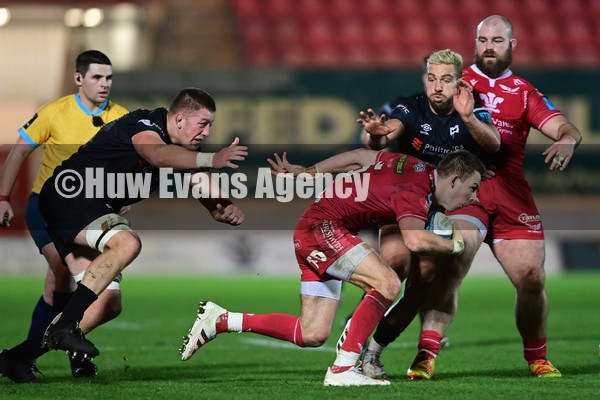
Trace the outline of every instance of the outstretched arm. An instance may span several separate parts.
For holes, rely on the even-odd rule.
[[[365,114],[364,110],[359,113],[360,117],[355,121],[362,125],[364,129],[361,135],[361,143],[367,147],[376,150],[380,150],[390,145],[390,143],[397,139],[403,131],[404,127],[400,120],[396,119],[392,119],[386,120],[385,114],[378,116],[373,109],[369,108]]]
[[[378,151],[361,148],[341,153],[319,162],[313,166],[308,168],[297,164],[292,164],[288,161],[286,152],[280,157],[277,153],[273,154],[275,159],[267,159],[272,168],[272,174],[283,173],[291,173],[295,175],[302,173],[307,173],[314,175],[317,173],[332,173],[347,172],[365,166],[370,165],[375,163],[377,157]]]
[[[166,144],[155,131],[143,131],[136,134],[132,137],[133,144],[137,152],[150,164],[158,168],[164,167],[180,170],[200,168],[202,167],[223,168],[227,167],[234,168],[239,168],[233,161],[243,161],[248,154],[246,146],[240,146],[238,137],[228,146],[215,153],[205,153],[188,150],[181,146],[172,144]]]

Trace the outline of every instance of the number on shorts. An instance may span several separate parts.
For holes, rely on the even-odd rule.
[[[317,250],[313,250],[307,258],[307,261],[315,265],[315,267],[318,267],[318,263],[326,261],[327,258],[323,252]]]

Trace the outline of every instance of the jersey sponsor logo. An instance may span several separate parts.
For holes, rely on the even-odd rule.
[[[395,167],[395,173],[401,175],[404,173],[404,166],[408,156],[404,155],[397,159]]]
[[[419,151],[420,151],[423,145],[423,141],[415,137],[414,139],[413,137],[412,144],[413,148],[414,148]]]
[[[37,119],[38,115],[36,112],[33,117],[24,125],[23,124],[23,129],[26,129]]]
[[[343,251],[344,247],[339,241],[335,233],[335,227],[331,221],[323,221],[321,224],[320,229],[324,239],[329,248],[336,252]],[[326,257],[323,253],[319,251],[313,250],[310,255],[307,259],[310,262],[314,262],[309,259],[313,256],[313,259],[320,261],[326,261]]]
[[[525,225],[531,230],[541,230],[541,219],[539,214],[537,215],[529,215],[525,213],[523,213],[518,216],[518,220]]]
[[[416,172],[421,172],[425,171],[426,163],[422,161],[418,161],[414,166],[415,173]]]
[[[425,123],[426,124],[422,124],[421,127],[420,133],[423,135],[424,135],[428,136],[430,131],[432,130],[432,128],[429,124]]]
[[[485,104],[485,105],[489,112],[494,113],[499,113],[501,112],[497,109],[498,105],[504,102],[504,98],[496,96],[497,95],[491,92],[489,92],[486,94],[480,93],[480,97],[481,99]]]
[[[519,88],[511,88],[508,86],[501,84],[499,84],[499,85],[502,90],[502,92],[510,94],[517,94]]]
[[[450,135],[452,138],[455,134],[459,133],[459,125],[456,125],[450,128]]]
[[[405,114],[409,114],[410,113],[409,109],[405,106],[401,104],[397,105],[397,108],[401,109]]]

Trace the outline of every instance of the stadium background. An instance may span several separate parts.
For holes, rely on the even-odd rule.
[[[360,127],[354,122],[359,110],[378,106],[399,94],[408,94],[422,90],[420,76],[423,56],[436,49],[450,48],[462,54],[467,66],[472,60],[476,22],[490,14],[502,14],[512,20],[518,45],[514,53],[513,69],[543,91],[581,130],[584,140],[567,172],[548,172],[541,155],[546,140],[534,130],[530,136],[526,168],[547,230],[547,270],[552,273],[567,269],[597,269],[600,265],[600,215],[596,210],[600,193],[600,99],[600,2],[595,0],[503,0],[499,1],[391,0],[199,0],[77,1],[1,1],[0,25],[0,88],[0,163],[17,137],[16,131],[43,103],[73,91],[72,60],[83,49],[96,48],[111,56],[115,75],[112,99],[130,108],[165,106],[182,86],[200,86],[216,97],[218,112],[210,143],[225,143],[236,135],[251,147],[251,156],[240,170],[252,174],[273,151],[288,151],[293,161],[309,163],[356,143]],[[295,200],[290,203],[248,199],[239,201],[248,218],[242,229],[229,229],[213,222],[195,200],[150,200],[135,206],[129,218],[145,244],[142,254],[126,272],[134,274],[161,273],[248,273],[297,274],[290,232],[309,200]],[[0,274],[44,274],[44,265],[24,227],[23,210],[38,160],[31,156],[12,194],[17,214],[13,229],[0,231]],[[473,273],[502,274],[486,247],[476,259]]]

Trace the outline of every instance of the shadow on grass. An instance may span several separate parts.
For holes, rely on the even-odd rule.
[[[243,362],[216,364],[182,363],[178,365],[153,366],[149,367],[135,367],[119,370],[113,369],[105,370],[92,381],[97,384],[111,384],[117,381],[180,381],[200,380],[203,384],[221,384],[229,382],[245,382],[249,383],[264,382],[281,382],[284,375],[286,381],[302,383],[310,380],[321,381],[325,374],[327,365],[311,369],[301,368],[296,368],[292,365],[283,366],[276,362],[270,364]],[[58,379],[52,381],[74,381],[70,378]]]

